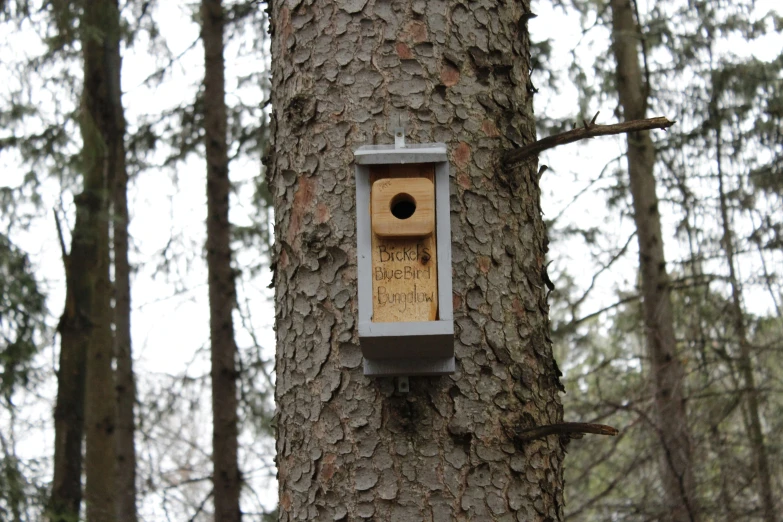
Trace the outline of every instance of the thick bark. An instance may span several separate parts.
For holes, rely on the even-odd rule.
[[[117,398],[117,428],[116,432],[117,472],[117,522],[137,522],[136,499],[136,455],[134,439],[135,429],[134,409],[136,400],[135,378],[133,370],[131,335],[131,301],[128,233],[129,217],[127,196],[128,180],[125,157],[124,137],[126,128],[121,93],[121,58],[118,46],[112,49],[109,73],[113,76],[111,99],[117,127],[114,143],[116,158],[113,192],[113,209],[114,287],[114,320],[115,324],[114,341],[116,361],[115,379]]]
[[[540,208],[535,159],[503,174],[499,165],[503,151],[536,140],[529,75],[528,3],[481,0],[464,3],[441,1],[321,0],[298,2],[271,1],[273,76],[273,147],[267,158],[275,206],[275,231],[277,458],[281,520],[531,520],[563,520],[562,446],[557,434],[526,442],[515,441],[516,430],[562,422],[558,375],[548,335],[548,312],[542,275],[547,239]],[[399,114],[407,127],[409,143],[444,141],[450,150],[452,247],[454,287],[456,372],[453,376],[413,378],[408,395],[395,394],[392,379],[365,378],[357,339],[356,224],[353,149],[362,144],[391,143]]]
[[[660,471],[665,497],[666,520],[691,522],[699,519],[694,482],[691,444],[684,399],[684,373],[677,351],[670,294],[670,286],[664,254],[654,172],[655,152],[648,130],[628,135],[627,163],[637,232],[647,354],[650,361],[654,399],[656,429],[661,447]],[[646,90],[639,61],[639,30],[634,17],[630,0],[611,0],[613,31],[613,51],[617,64],[617,89],[625,120],[644,119],[647,105]]]
[[[722,242],[729,270],[729,282],[731,289],[731,316],[739,347],[738,367],[744,386],[748,417],[747,430],[757,478],[764,522],[774,522],[778,520],[772,488],[772,483],[765,439],[761,424],[759,408],[759,392],[756,387],[751,356],[751,347],[747,333],[742,302],[742,289],[736,273],[734,242],[729,213],[722,163],[722,142],[720,132],[720,122],[718,120],[716,134],[716,150],[719,186],[719,203],[723,233]]]
[[[94,253],[89,273],[92,286],[91,307],[89,316],[92,332],[87,351],[85,396],[86,450],[85,459],[85,496],[87,520],[93,522],[116,519],[115,442],[116,408],[115,389],[112,365],[113,351],[109,239],[109,209],[114,177],[119,159],[117,142],[123,138],[118,126],[111,94],[118,87],[112,84],[118,79],[111,73],[112,61],[119,59],[119,14],[117,0],[99,0],[85,6],[82,22],[82,44],[84,60],[84,81],[80,123],[83,139],[84,191],[80,196],[90,204],[89,224]]]
[[[237,441],[238,432],[237,417],[237,396],[235,360],[236,349],[232,315],[235,305],[235,284],[231,261],[229,209],[230,187],[227,148],[227,115],[225,101],[225,87],[223,46],[224,14],[221,0],[201,0],[202,34],[205,52],[204,102],[205,106],[205,139],[207,163],[207,203],[208,211],[206,252],[207,256],[210,316],[212,396],[213,416],[213,475],[215,510],[215,520],[219,522],[235,522],[241,519],[239,502],[241,478],[238,466]]]

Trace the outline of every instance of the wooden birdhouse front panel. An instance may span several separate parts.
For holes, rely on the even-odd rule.
[[[438,273],[435,213],[434,167],[430,164],[376,166],[370,170],[371,193],[372,269],[373,322],[435,321],[438,314]]]
[[[442,144],[420,144],[407,146],[381,145],[364,146],[354,151],[356,174],[358,296],[359,312],[358,333],[364,360],[364,375],[385,376],[436,375],[450,374],[455,371],[451,273],[451,243],[449,197],[449,170],[446,145]]]

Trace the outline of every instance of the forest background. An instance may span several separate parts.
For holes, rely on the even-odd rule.
[[[658,154],[656,175],[680,359],[685,373],[689,431],[693,438],[697,489],[706,519],[765,519],[763,481],[756,456],[762,444],[770,489],[781,492],[781,389],[783,230],[783,134],[782,11],[776,2],[683,2],[662,0],[636,3],[650,114],[677,120],[675,127],[653,134]],[[137,504],[141,520],[209,520],[213,516],[209,336],[205,256],[204,64],[197,6],[189,3],[129,1],[120,5],[123,24],[122,98],[127,122],[128,196],[136,402]],[[3,84],[0,96],[0,369],[2,373],[0,519],[39,520],[50,496],[59,346],[56,331],[66,296],[58,220],[67,244],[75,219],[74,195],[80,191],[78,156],[82,143],[77,119],[82,75],[81,52],[57,18],[57,2],[30,5],[3,1]],[[566,461],[566,511],[572,520],[647,520],[660,511],[662,490],[656,466],[660,446],[654,424],[640,302],[636,233],[624,160],[625,138],[600,138],[543,153],[542,203],[550,234],[548,276],[555,288],[549,295],[556,352],[567,391],[563,398],[567,420],[611,424],[622,431],[617,438],[572,441]],[[237,275],[236,330],[243,514],[256,517],[275,510],[272,422],[273,311],[269,298],[270,197],[265,188],[262,159],[266,138],[269,57],[264,4],[250,1],[227,4],[226,63],[234,264]],[[600,112],[598,123],[615,123],[619,118],[608,2],[533,3],[537,17],[528,20],[533,44],[535,102],[540,137],[561,131]],[[755,416],[764,437],[754,438],[750,395],[758,398]],[[750,348],[751,383],[743,371],[742,346]]]

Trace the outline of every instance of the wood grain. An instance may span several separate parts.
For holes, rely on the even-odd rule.
[[[437,258],[435,228],[430,234],[418,237],[382,237],[372,232],[372,272],[373,322],[408,322],[436,320],[438,311]],[[434,183],[434,166],[426,164],[374,166],[370,174],[371,185],[381,179],[395,180],[409,178],[424,178]],[[372,200],[369,214],[374,217]],[[432,209],[434,213],[434,192]],[[417,213],[419,208],[417,199]]]
[[[424,178],[382,178],[372,184],[371,193],[371,216],[373,233],[381,237],[424,237],[433,233],[435,220],[434,185],[431,180]],[[393,210],[394,205],[397,200],[411,203],[415,209],[410,217],[400,219],[394,215]]]

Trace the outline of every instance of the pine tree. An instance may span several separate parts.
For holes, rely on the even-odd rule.
[[[670,286],[665,257],[654,171],[655,151],[648,131],[628,135],[627,164],[639,250],[639,267],[644,315],[644,326],[655,408],[654,430],[659,436],[660,452],[660,473],[665,495],[666,520],[694,522],[700,519],[693,469],[693,454],[685,404],[685,377],[678,353],[670,295]],[[633,11],[632,0],[612,0],[610,4],[612,19],[612,47],[616,63],[617,90],[624,117],[631,120],[645,117],[650,87],[645,83],[639,59],[640,50],[637,44],[640,33]]]
[[[241,519],[240,502],[241,478],[238,466],[238,436],[236,348],[232,315],[236,305],[236,294],[231,247],[231,227],[229,219],[229,200],[230,188],[227,137],[227,116],[225,100],[224,28],[225,14],[221,0],[202,0],[201,8],[202,34],[205,56],[204,103],[204,122],[207,169],[207,239],[206,248],[209,284],[213,428],[213,480],[216,522],[237,522]]]
[[[281,520],[375,518],[381,520],[562,520],[562,445],[557,436],[520,443],[514,430],[558,423],[562,419],[557,369],[552,355],[542,271],[546,246],[534,160],[504,172],[499,164],[503,151],[535,140],[529,72],[528,3],[407,1],[393,2],[347,0],[291,3],[271,1],[273,141],[268,163],[275,206],[275,249],[277,452]],[[457,372],[451,377],[411,379],[410,394],[396,395],[391,380],[365,378],[356,337],[356,236],[352,150],[362,144],[391,142],[389,128],[399,117],[407,124],[409,142],[446,142],[452,167],[451,204]]]
[[[117,0],[101,0],[83,6],[80,30],[84,60],[84,82],[80,125],[83,139],[83,192],[76,198],[78,211],[85,214],[89,254],[84,268],[91,287],[88,320],[89,339],[86,356],[85,395],[85,490],[86,518],[90,522],[116,519],[117,514],[116,469],[116,394],[112,364],[113,360],[112,309],[111,305],[112,287],[110,276],[110,218],[112,193],[118,168],[123,162],[121,110],[114,103],[119,100],[119,57],[120,27],[119,6]],[[71,254],[72,268],[75,257]]]
[[[661,1],[648,4],[626,3],[628,13],[635,12],[639,29],[618,34],[635,42],[643,83],[640,89],[651,112],[667,114],[678,122],[666,135],[657,134],[653,143],[659,212],[665,223],[676,222],[676,229],[663,230],[672,278],[670,285],[678,363],[684,368],[683,396],[688,406],[687,421],[691,432],[693,474],[698,487],[700,513],[706,518],[721,520],[761,517],[770,512],[769,489],[764,485],[758,455],[775,416],[774,394],[768,393],[774,374],[764,362],[773,343],[742,342],[741,324],[748,333],[770,318],[754,316],[735,306],[731,281],[755,298],[750,301],[756,310],[766,301],[774,314],[780,314],[779,255],[775,245],[781,206],[772,181],[780,165],[776,141],[780,133],[780,56],[766,62],[727,42],[756,42],[781,26],[777,14],[755,12],[753,2],[731,3]],[[576,345],[570,347],[566,385],[581,397],[567,396],[566,405],[589,418],[606,417],[627,423],[622,440],[602,455],[578,448],[570,453],[569,480],[569,514],[576,516],[617,516],[635,520],[656,516],[657,490],[664,484],[652,479],[652,456],[659,433],[647,434],[639,425],[652,426],[651,397],[642,393],[635,378],[636,366],[647,367],[648,361],[625,336],[636,340],[645,327],[632,312],[644,295],[630,289],[620,292],[616,303],[567,322],[562,329]],[[599,100],[612,104],[620,93],[618,112],[629,113],[613,63],[600,54],[594,62],[596,78],[603,90]],[[616,2],[572,2],[582,13],[592,37],[611,25]],[[622,170],[608,164],[600,176],[615,174],[608,201],[612,211],[626,212],[622,205],[637,199]],[[734,278],[725,252],[726,236],[722,223],[728,223],[734,250]],[[597,320],[612,319],[611,346],[604,346]],[[585,108],[596,102],[577,59],[573,67],[581,72]],[[597,251],[602,230],[581,230],[588,244]],[[618,244],[601,257],[613,256],[598,274],[605,273],[625,248]],[[759,430],[753,430],[751,396],[757,395]],[[575,312],[584,301],[586,294],[570,301]],[[773,452],[768,453],[769,469],[777,468]],[[616,368],[626,368],[628,375],[619,376]],[[729,218],[722,218],[721,199]],[[598,287],[595,276],[589,289]]]

